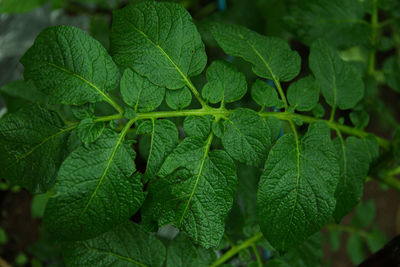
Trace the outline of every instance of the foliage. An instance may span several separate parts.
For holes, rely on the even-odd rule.
[[[250,266],[262,266],[259,248],[269,250],[274,255],[268,266],[316,266],[322,264],[321,231],[326,225],[333,248],[337,246],[340,231],[352,232],[346,247],[354,263],[360,263],[365,257],[364,243],[374,252],[384,244],[383,234],[375,227],[368,232],[364,230],[373,221],[373,201],[358,206],[351,226],[339,225],[340,221],[356,207],[362,198],[364,184],[368,175],[400,190],[399,183],[394,176],[398,174],[398,130],[393,143],[364,130],[375,107],[371,103],[380,82],[399,91],[397,56],[392,56],[386,61],[381,75],[375,66],[379,29],[377,1],[342,1],[312,0],[296,5],[285,20],[296,37],[310,48],[308,62],[282,38],[263,35],[240,25],[213,21],[205,26],[207,33],[202,36],[188,11],[180,3],[141,1],[114,11],[109,50],[81,29],[64,25],[50,27],[42,31],[20,60],[24,67],[24,80],[14,81],[0,88],[0,93],[22,99],[21,106],[0,119],[0,177],[35,194],[45,194],[34,214],[43,217],[45,231],[60,244],[66,266],[219,266],[236,256]],[[343,50],[355,45],[369,52],[365,63],[344,60]],[[171,225],[180,231],[174,238],[161,238],[159,232]],[[24,12],[34,7],[22,5],[11,12]],[[0,6],[0,12],[9,12],[8,0]],[[221,54],[216,44],[227,54],[214,60],[213,53]],[[324,119],[325,109],[330,109],[329,118]],[[371,14],[371,22],[364,20],[366,14]],[[206,47],[213,51],[207,58]],[[250,248],[257,262],[252,261]],[[367,83],[370,78],[375,86]]]

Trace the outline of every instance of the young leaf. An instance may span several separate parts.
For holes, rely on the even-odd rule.
[[[211,136],[205,141],[198,137],[188,137],[183,140],[166,159],[159,172],[160,179],[150,188],[149,209],[153,220],[157,221],[160,226],[172,222],[181,229],[188,233],[195,242],[206,248],[215,247],[219,244],[224,232],[225,219],[232,205],[237,182],[236,167],[232,159],[223,151],[219,150],[209,151],[212,140]]]
[[[378,153],[378,145],[376,139],[361,139],[354,137],[349,137],[345,140],[339,137],[334,140],[335,147],[339,156],[340,172],[340,179],[335,193],[336,203],[336,207],[333,216],[336,222],[340,222],[342,218],[350,212],[361,199],[363,192],[363,185],[369,169],[369,165]]]
[[[333,108],[350,109],[354,107],[364,96],[364,85],[359,71],[354,66],[349,63],[342,61],[339,57],[338,53],[325,41],[320,39],[312,44],[309,59],[309,65],[313,73],[327,103]]]
[[[49,111],[35,104],[31,104],[19,110],[18,112],[9,114],[0,121],[0,166],[0,177],[8,179],[11,183],[19,185],[34,193],[41,193],[47,191],[54,183],[59,168],[64,158],[68,134],[73,128],[64,128],[64,124],[56,112]]]
[[[150,121],[146,121],[140,124],[137,130],[137,135],[146,134],[150,134],[151,136],[149,155],[147,159],[147,164],[145,174],[145,179],[154,179],[156,174],[159,170],[166,157],[169,155],[178,143],[179,140],[178,135],[178,131],[174,123],[168,120],[154,120]]]
[[[74,117],[80,120],[83,120],[89,118],[93,118],[94,116],[95,104],[93,104],[89,103],[84,105],[78,106],[71,106],[71,110]]]
[[[274,80],[285,81],[290,81],[299,74],[301,59],[296,51],[292,51],[287,43],[279,38],[263,36],[242,26],[228,24],[214,23],[211,28],[211,33],[221,48],[228,54],[235,56],[241,57],[245,60],[253,64],[253,72],[260,77]]]
[[[140,75],[128,68],[125,70],[123,75],[121,79],[120,85],[122,97],[125,103],[132,107],[138,112],[147,112],[152,111],[158,107],[162,102],[164,98],[165,92],[165,87],[161,87],[156,85],[152,83],[146,78]]]
[[[208,266],[213,263],[216,257],[215,253],[211,250],[207,250],[200,247],[195,247],[191,241],[187,237],[184,233],[181,233],[173,239],[169,245],[167,251],[166,267],[193,267]]]
[[[184,127],[184,131],[187,136],[196,136],[201,137],[205,140],[210,133],[211,129],[211,122],[210,117],[206,116],[189,116],[185,118],[183,126]]]
[[[373,199],[370,200],[359,204],[357,207],[354,215],[351,222],[352,226],[353,226],[360,229],[368,227],[372,222],[375,218],[376,212],[376,208],[375,203]]]
[[[180,4],[164,2],[155,2],[144,2],[128,6],[123,9],[114,11],[113,22],[111,36],[111,50],[117,63],[122,66],[131,68],[141,75],[148,77],[150,81],[160,86],[165,86],[169,89],[178,89],[190,84],[189,77],[196,75],[202,72],[206,64],[207,58],[201,38],[194,24],[190,15]]]
[[[369,38],[371,29],[369,24],[364,19],[366,11],[363,7],[363,1],[331,0],[306,0],[297,5],[293,5],[289,20],[289,25],[293,27],[301,41],[309,45],[318,38],[324,38],[332,45],[336,47],[349,47],[359,45],[366,45],[370,43]]]
[[[361,263],[365,258],[366,257],[365,252],[366,254],[365,249],[363,241],[363,239],[359,236],[355,234],[351,234],[347,242],[346,247],[347,252],[353,264],[357,265]]]
[[[100,137],[104,130],[105,126],[104,122],[96,122],[91,118],[86,118],[81,121],[78,126],[77,130],[77,134],[81,141],[87,146],[95,141]]]
[[[139,225],[131,222],[127,222],[100,236],[93,239],[82,241],[63,243],[63,257],[67,266],[93,266],[97,265],[110,266],[133,266],[142,267],[147,266],[162,267],[165,260],[166,251],[162,242],[155,237],[143,231]]]
[[[88,35],[80,29],[70,26],[61,25],[48,28],[42,31],[36,39],[33,45],[24,55],[21,59],[21,63],[25,66],[24,74],[24,78],[28,80],[32,79],[38,89],[51,96],[52,100],[57,103],[79,105],[89,102],[92,103],[103,101],[112,102],[107,93],[108,92],[115,89],[118,85],[120,77],[119,70],[105,49],[99,42]]]
[[[131,176],[135,170],[132,154],[123,144],[124,134],[119,135],[112,131],[107,129],[97,141],[86,148],[82,146],[71,153],[63,163],[59,171],[56,185],[54,189],[56,193],[55,197],[50,199],[45,211],[44,220],[47,229],[59,239],[66,240],[82,240],[95,237],[107,231],[126,220],[137,211],[144,199],[141,181]]]
[[[318,102],[319,98],[319,88],[315,81],[310,75],[306,77],[301,79],[295,82],[290,85],[287,92],[287,96],[289,104],[299,111],[311,111],[315,106]]]
[[[329,220],[335,207],[334,193],[339,179],[339,168],[335,149],[330,138],[330,131],[327,125],[320,123],[311,124],[305,136],[299,140],[297,135],[287,134],[280,138],[269,153],[259,185],[257,199],[259,220],[261,229],[267,240],[279,251],[284,251],[301,243],[314,233],[321,229],[324,224]]]
[[[260,166],[266,159],[271,143],[271,137],[270,130],[264,120],[253,111],[249,109],[236,109],[230,116],[228,120],[224,122],[225,128],[224,134],[222,138],[222,144],[229,154],[235,159],[243,163],[245,163],[251,166]]]
[[[251,95],[253,99],[256,103],[262,107],[272,107],[277,105],[279,101],[278,96],[278,95],[275,88],[270,85],[266,82],[260,79],[257,79],[252,86],[251,91]]]
[[[191,104],[192,99],[192,95],[190,91],[187,87],[183,87],[183,88],[176,90],[167,90],[166,92],[166,96],[165,100],[168,106],[172,109],[176,110],[180,110],[185,108]]]
[[[393,56],[391,57],[390,57],[384,62],[383,71],[385,75],[386,81],[389,87],[398,92],[400,92],[400,79],[398,74],[400,69],[400,63],[398,59],[394,56]]]
[[[229,103],[237,101],[241,99],[245,94],[247,90],[247,84],[246,79],[243,73],[239,72],[232,64],[222,60],[218,60],[211,63],[207,70],[206,77],[207,75],[207,82],[203,88],[202,93],[203,98],[209,102],[214,104],[220,102]]]

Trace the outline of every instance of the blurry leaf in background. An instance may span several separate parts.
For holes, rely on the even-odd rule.
[[[393,56],[390,56],[384,63],[383,70],[386,80],[387,84],[394,90],[400,93],[400,74],[399,76],[400,68],[400,61],[397,57]]]
[[[40,6],[49,1],[50,0],[3,0],[1,1],[0,2],[0,13],[10,13],[8,14],[15,13],[23,13],[28,12]]]
[[[354,234],[351,234],[347,242],[346,249],[349,256],[353,264],[357,265],[361,263],[365,258],[366,256],[365,247],[363,243],[363,239],[359,236]]]

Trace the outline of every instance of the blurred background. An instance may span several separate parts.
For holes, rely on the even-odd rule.
[[[370,21],[372,0],[348,0],[344,10],[309,8],[300,0],[182,0],[178,2],[190,11],[206,45],[209,64],[213,59],[222,58],[232,61],[246,76],[249,82],[255,79],[248,64],[239,59],[226,57],[218,47],[208,31],[208,23],[212,21],[224,21],[243,25],[264,35],[275,36],[285,39],[302,57],[302,77],[308,74],[307,61],[310,43],[318,38],[325,38],[339,50],[342,59],[352,62],[365,73],[366,97],[354,110],[338,112],[345,123],[368,131],[389,139],[400,138],[400,131],[394,134],[400,120],[400,1],[396,0],[379,1],[379,20],[382,24],[378,36],[372,38],[371,29],[359,21]],[[0,117],[17,109],[31,100],[29,96],[17,93],[6,86],[11,82],[23,78],[23,69],[19,61],[24,52],[29,48],[40,31],[49,26],[63,24],[76,26],[86,31],[100,42],[108,49],[110,28],[112,21],[112,11],[139,0],[0,0]],[[354,266],[379,249],[388,241],[400,233],[400,193],[386,184],[378,182],[373,175],[380,176],[379,171],[372,171],[366,183],[362,203],[342,221],[343,228],[329,225],[323,231],[323,266]],[[41,219],[48,196],[46,194],[34,196],[4,180],[0,180],[0,266],[63,266],[59,247],[46,233],[41,227]],[[259,177],[259,170],[253,170],[242,165],[239,171],[240,185],[244,188],[255,188]],[[314,116],[324,117],[327,106],[321,105],[318,110],[313,111]],[[243,198],[255,205],[255,196],[237,196],[237,203]],[[374,67],[371,71],[370,57],[371,49],[376,52]],[[236,266],[246,266],[246,257],[244,253]],[[400,183],[395,177],[399,173],[393,173],[393,181],[400,189]],[[245,219],[233,214],[229,219],[230,221]],[[322,22],[328,17],[332,17],[332,24]],[[251,101],[248,95],[243,101],[249,106]],[[195,83],[201,83],[202,77],[193,79]],[[264,259],[269,258],[268,251],[264,251]],[[233,228],[228,221],[228,228]],[[325,2],[315,0],[311,2]]]

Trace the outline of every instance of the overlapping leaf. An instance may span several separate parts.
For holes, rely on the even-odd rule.
[[[142,191],[142,185],[139,179],[132,175],[135,170],[131,148],[127,149],[124,144],[123,135],[119,135],[109,130],[105,130],[101,137],[87,148],[82,146],[71,153],[63,163],[59,171],[55,188],[56,195],[50,199],[47,205],[44,217],[44,222],[48,230],[60,239],[67,240],[83,240],[95,237],[107,231],[126,220],[137,211],[144,199],[144,195]]]
[[[258,213],[261,229],[267,239],[277,250],[284,251],[301,243],[314,233],[321,229],[324,224],[331,218],[336,203],[334,195],[339,178],[339,166],[335,149],[330,139],[330,131],[327,125],[321,122],[310,125],[308,131],[301,140],[292,134],[287,134],[280,138],[269,153],[259,185],[257,196]]]
[[[175,3],[161,2],[145,2],[133,5],[130,5],[123,9],[115,11],[111,35],[111,50],[117,63],[122,66],[131,68],[141,75],[148,77],[150,81],[160,86],[165,86],[170,89],[179,89],[189,84],[189,77],[199,74],[204,69],[207,59],[202,41],[189,13],[180,5]]]
[[[21,63],[25,66],[24,75],[26,80],[32,79],[39,90],[50,96],[53,101],[58,103],[79,105],[89,102],[93,103],[101,101],[106,101],[111,102],[107,92],[116,89],[118,85],[120,76],[119,71],[117,67],[100,43],[81,30],[74,27],[61,25],[48,28],[42,31],[36,39],[33,45],[24,55],[21,59]]]
[[[13,183],[17,184],[35,193],[45,192],[53,185],[59,168],[64,158],[65,154],[64,149],[66,145],[68,137],[68,132],[73,128],[65,128],[64,124],[60,118],[55,112],[49,111],[35,104],[27,106],[15,113],[10,114],[0,121],[0,177],[6,178]]]

